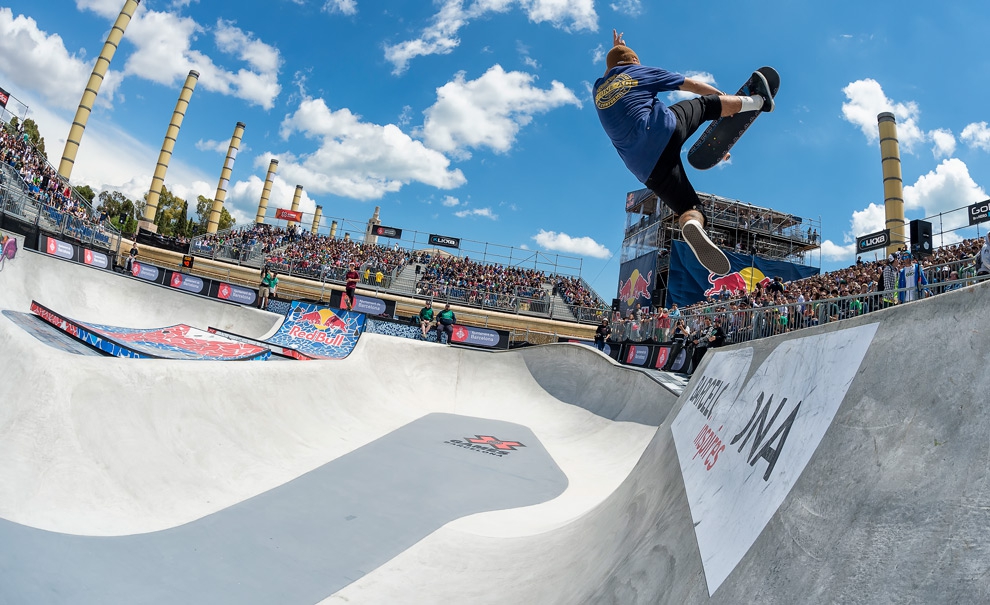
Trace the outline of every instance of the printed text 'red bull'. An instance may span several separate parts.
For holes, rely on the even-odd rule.
[[[289,337],[299,338],[335,347],[343,345],[344,339],[344,334],[340,333],[333,336],[328,336],[324,331],[309,332],[305,332],[297,326],[293,326],[289,332]]]

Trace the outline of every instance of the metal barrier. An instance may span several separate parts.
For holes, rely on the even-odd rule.
[[[681,315],[692,335],[704,328],[705,318],[718,319],[726,335],[725,344],[745,342],[863,315],[913,301],[900,302],[909,294],[920,299],[954,290],[987,280],[990,276],[975,276],[908,288],[871,292],[850,296],[754,308],[736,309],[729,308],[730,303],[715,303],[711,312],[686,312]],[[649,318],[641,321],[619,320],[612,325],[611,341],[617,343],[668,342],[673,335],[674,319],[664,326],[660,318]]]

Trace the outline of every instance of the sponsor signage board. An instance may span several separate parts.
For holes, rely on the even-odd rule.
[[[682,395],[683,404],[671,427],[710,596],[714,594],[750,549],[792,489],[822,441],[848,391],[875,336],[879,324],[875,323],[791,340],[779,344],[754,371],[752,347],[728,351],[714,351],[703,373],[692,381],[692,388]]]
[[[884,230],[856,238],[856,247],[857,253],[860,253],[887,247],[890,243],[890,232],[888,228]]]
[[[6,106],[9,100],[9,93],[1,88],[0,89],[0,107],[6,108]]]
[[[289,210],[285,209],[277,209],[275,214],[275,218],[279,220],[283,220],[292,221],[298,222],[302,220],[302,212]]]
[[[396,228],[384,226],[376,226],[373,230],[374,235],[382,237],[390,238],[395,239],[400,239],[402,235],[402,230]]]
[[[459,238],[434,234],[429,234],[429,245],[453,248],[459,248],[460,240]]]
[[[973,225],[990,220],[990,199],[968,206],[969,225]]]

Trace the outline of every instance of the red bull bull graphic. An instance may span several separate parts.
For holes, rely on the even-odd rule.
[[[718,276],[709,272],[708,280],[711,285],[704,293],[705,297],[718,295],[723,289],[727,290],[732,297],[736,297],[740,292],[747,293],[754,291],[757,287],[765,288],[772,280],[764,275],[760,269],[753,267],[744,267],[738,271],[734,271],[724,276]]]
[[[319,305],[294,301],[291,306],[279,331],[268,341],[273,344],[296,350],[310,357],[326,359],[342,359],[352,351],[365,325],[365,315],[360,313],[338,310]]]
[[[638,304],[645,309],[650,306],[654,285],[654,279],[657,254],[652,252],[622,264],[620,271],[620,278],[618,290],[618,297],[620,301],[620,311],[624,314]]]

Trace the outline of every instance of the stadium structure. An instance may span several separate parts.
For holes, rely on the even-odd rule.
[[[649,188],[628,192],[625,199],[626,219],[621,255],[621,264],[616,304],[624,312],[638,302],[643,305],[668,306],[674,301],[684,301],[691,293],[693,284],[682,284],[675,278],[672,282],[671,267],[685,261],[684,252],[691,254],[685,246],[675,214]],[[707,219],[706,228],[712,240],[728,252],[735,268],[740,256],[748,257],[748,265],[759,265],[769,260],[776,269],[783,263],[807,267],[816,259],[813,252],[818,249],[821,239],[821,218],[800,217],[788,213],[713,194],[699,192]],[[753,284],[747,284],[747,289],[752,290]]]

